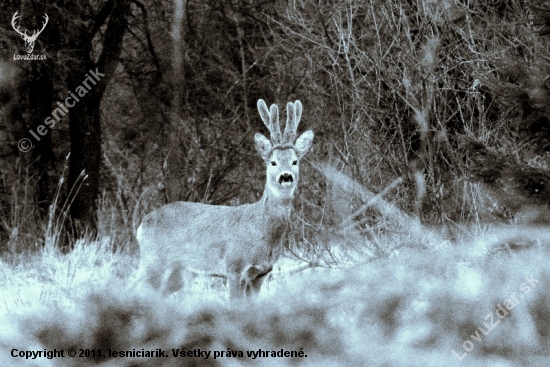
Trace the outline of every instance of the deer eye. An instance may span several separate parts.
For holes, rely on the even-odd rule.
[[[297,160],[294,160],[292,163],[292,165],[297,165]]]
[[[271,165],[274,166],[276,166],[277,165],[275,161],[271,161]]]

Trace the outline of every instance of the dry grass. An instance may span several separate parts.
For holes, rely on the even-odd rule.
[[[27,350],[96,348],[118,350],[164,349],[170,356],[154,360],[155,365],[174,366],[189,363],[193,365],[393,365],[463,365],[451,352],[463,355],[463,343],[469,339],[475,347],[463,360],[468,365],[536,366],[548,356],[550,331],[547,320],[550,309],[548,250],[549,232],[541,230],[527,238],[525,230],[517,233],[521,239],[514,242],[499,230],[460,244],[443,244],[435,250],[401,249],[391,257],[346,269],[309,269],[269,284],[257,300],[231,306],[224,299],[225,288],[196,291],[181,291],[165,299],[156,294],[145,292],[136,293],[128,284],[132,267],[128,258],[96,243],[82,243],[68,256],[45,251],[16,265],[2,264],[2,323],[4,332],[0,338],[2,365],[35,365],[36,361],[10,358],[11,349]],[[89,359],[67,358],[49,361],[57,365],[151,365],[151,360],[136,358]],[[225,357],[184,360],[172,357],[172,348],[198,349],[212,351],[243,351],[243,358]],[[485,336],[478,329],[487,331],[488,315],[514,293],[519,303]],[[246,351],[281,350],[305,351],[306,358],[261,358],[257,360],[247,357]],[[539,280],[527,294],[521,289],[526,276]],[[473,340],[477,331],[482,336],[480,341]],[[497,245],[493,243],[498,236],[503,240]],[[39,365],[46,365],[47,360],[39,359]]]

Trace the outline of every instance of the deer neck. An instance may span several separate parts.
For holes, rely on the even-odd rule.
[[[268,217],[281,220],[285,222],[289,220],[292,207],[293,196],[289,197],[278,197],[272,194],[270,194],[270,190],[266,187],[264,191],[263,195],[259,203],[261,208],[261,212]]]

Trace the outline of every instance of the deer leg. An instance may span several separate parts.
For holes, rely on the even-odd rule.
[[[241,282],[244,292],[245,296],[257,295],[261,288],[262,283],[266,276],[272,269],[272,264],[252,264],[247,266],[241,275]]]
[[[138,286],[147,285],[156,290],[160,288],[162,284],[163,271],[151,264],[146,264],[142,263],[139,268],[134,280],[134,285]]]
[[[226,268],[228,284],[229,286],[230,299],[238,299],[257,294],[259,293],[262,283],[265,277],[272,269],[273,265],[269,263],[255,263],[244,265],[244,269],[240,263],[238,264],[232,264]]]
[[[232,300],[242,298],[244,297],[244,290],[240,281],[239,274],[238,272],[228,272],[227,277],[230,299]]]
[[[181,264],[177,263],[172,263],[164,273],[164,277],[161,286],[161,290],[163,295],[167,296],[177,291],[183,287],[183,279],[182,268]]]

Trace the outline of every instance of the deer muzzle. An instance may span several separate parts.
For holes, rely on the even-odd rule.
[[[290,173],[286,172],[279,175],[278,182],[280,185],[287,186],[291,186],[294,182],[294,176]]]

